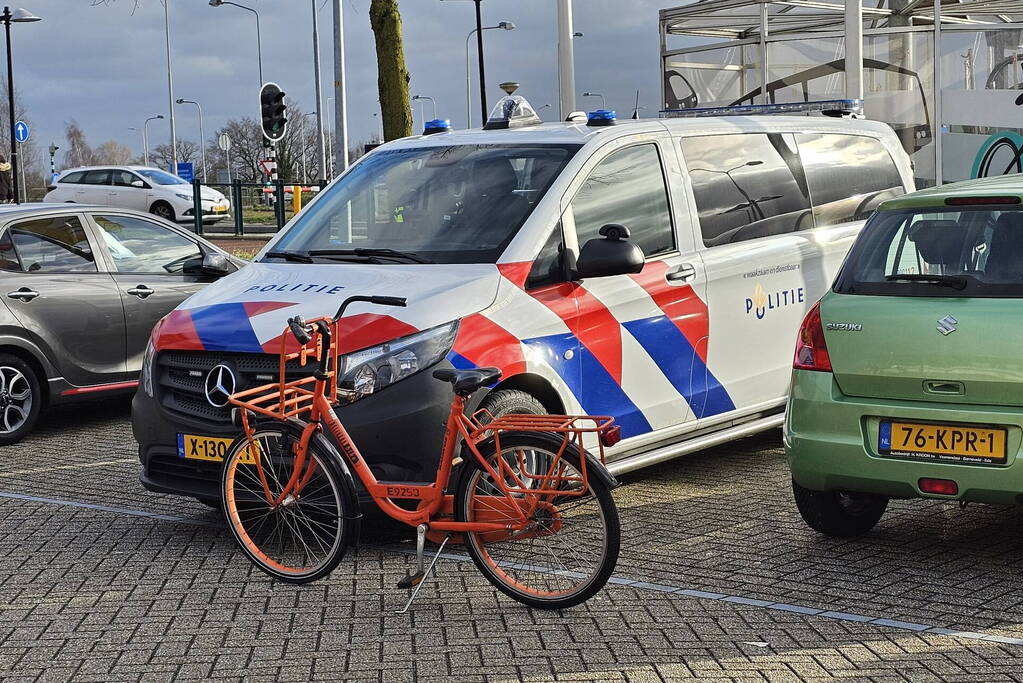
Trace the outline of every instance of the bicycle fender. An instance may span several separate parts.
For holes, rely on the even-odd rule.
[[[344,519],[350,523],[349,530],[344,543],[349,547],[356,548],[360,539],[362,515],[357,493],[354,477],[346,460],[341,456],[332,439],[327,439],[323,433],[314,434],[314,440],[319,440],[322,447],[330,454],[341,471],[343,476],[344,488],[342,492],[345,502],[345,509],[353,512],[353,514],[345,515]]]

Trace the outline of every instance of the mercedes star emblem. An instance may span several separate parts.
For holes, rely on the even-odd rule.
[[[212,368],[206,376],[204,385],[206,399],[210,405],[219,408],[225,407],[231,394],[235,393],[236,381],[233,371],[225,365],[219,364]]]

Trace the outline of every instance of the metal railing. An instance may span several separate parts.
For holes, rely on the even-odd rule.
[[[231,207],[222,217],[233,219],[233,234],[240,237],[246,234],[246,213],[250,220],[249,225],[272,225],[279,231],[285,224],[306,201],[327,184],[314,185],[291,182],[279,179],[271,183],[249,183],[236,180],[229,184],[202,183],[197,179],[192,181],[193,191],[193,231],[200,236],[221,219],[206,224],[206,218],[222,215],[213,212],[203,214],[201,203],[201,190],[203,186],[219,190],[227,197]],[[294,200],[294,188],[300,188],[298,201]]]

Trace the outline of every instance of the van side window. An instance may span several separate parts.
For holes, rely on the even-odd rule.
[[[571,203],[580,247],[591,239],[599,237],[599,230],[604,224],[615,223],[624,225],[631,231],[631,240],[642,248],[645,256],[649,257],[675,250],[675,243],[665,181],[659,154],[655,144],[641,144],[616,151],[601,161],[591,172]]]
[[[684,138],[681,144],[694,194],[704,244],[710,247],[773,235],[788,233],[814,227],[806,180],[796,147],[790,135],[757,133],[702,136]]]
[[[810,133],[795,135],[807,177],[814,210],[815,223],[818,227],[866,219],[882,201],[905,193],[901,177],[893,159],[881,142],[873,138],[859,135]]]

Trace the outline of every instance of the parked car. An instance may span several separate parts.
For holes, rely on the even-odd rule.
[[[112,206],[148,212],[172,222],[194,222],[193,184],[161,169],[142,166],[104,166],[69,169],[64,171],[48,189],[43,201],[56,203],[67,202]],[[202,219],[205,225],[215,223],[226,217],[231,205],[223,194],[209,187],[201,186]]]
[[[77,399],[105,396],[135,389],[146,343],[154,323],[185,299],[219,277],[238,269],[244,262],[179,227],[142,212],[121,209],[61,204],[25,204],[0,206],[0,290],[5,294],[0,305],[0,444],[14,443],[30,432],[43,407]]]
[[[797,507],[808,526],[832,537],[864,534],[880,520],[890,498],[926,498],[950,501],[1018,504],[1023,494],[1023,356],[1020,343],[1019,312],[1023,295],[1023,178],[1012,175],[928,189],[883,203],[857,239],[831,290],[808,313],[799,332],[784,435]]]
[[[882,199],[913,189],[908,159],[890,128],[877,122],[823,117],[722,117],[618,122],[603,112],[587,123],[495,122],[495,127],[405,138],[376,148],[323,191],[245,268],[185,302],[155,329],[132,412],[143,470],[140,478],[148,489],[216,500],[220,459],[235,432],[220,377],[238,390],[272,379],[286,317],[332,314],[347,295],[407,296],[407,309],[354,305],[343,322],[342,420],[382,480],[426,480],[434,469],[450,400],[450,388],[423,370],[442,367],[498,366],[504,377],[473,403],[492,412],[613,414],[626,437],[609,452],[611,470],[621,472],[781,425],[790,372],[792,340],[805,311],[825,290],[866,217]]]

